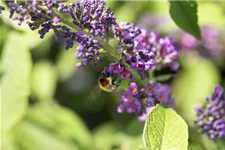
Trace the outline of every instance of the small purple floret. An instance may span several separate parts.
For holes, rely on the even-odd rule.
[[[140,121],[144,121],[146,119],[147,115],[147,114],[156,104],[160,103],[164,103],[168,104],[169,107],[174,107],[174,100],[171,94],[171,92],[168,86],[169,85],[166,85],[154,82],[155,83],[150,83],[145,86],[137,86],[139,85],[135,82],[130,82],[128,89],[128,91],[124,91],[121,93],[122,95],[119,101],[121,103],[118,108],[117,111],[120,113],[124,112],[125,110],[129,113],[136,115],[137,115]],[[158,98],[159,93],[164,99],[162,100]]]

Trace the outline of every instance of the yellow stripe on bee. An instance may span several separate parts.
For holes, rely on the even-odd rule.
[[[98,84],[101,89],[108,92],[112,92],[113,90],[109,88],[112,83],[112,78],[110,77],[106,78],[101,78],[98,80]]]

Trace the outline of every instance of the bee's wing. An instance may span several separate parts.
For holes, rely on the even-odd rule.
[[[96,98],[100,97],[101,93],[101,91],[98,86],[99,85],[95,86],[91,91],[90,89],[90,95],[89,93],[90,99],[91,100],[93,100],[91,101],[98,99]]]

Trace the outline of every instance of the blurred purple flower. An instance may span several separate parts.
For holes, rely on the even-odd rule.
[[[223,88],[219,85],[217,85],[214,89],[213,94],[212,92],[211,96],[206,98],[207,104],[203,106],[198,106],[195,108],[196,114],[198,118],[195,121],[195,122],[201,129],[202,133],[206,133],[210,139],[214,139],[218,138],[225,137],[225,96]]]
[[[172,20],[170,20],[170,16],[168,14],[164,15],[165,14],[161,15],[158,15],[154,14],[154,15],[151,13],[144,13],[143,15],[138,18],[137,22],[137,26],[139,26],[139,27],[147,30],[148,32],[151,31],[159,29],[165,26],[165,24]]]
[[[201,57],[202,56],[208,58],[216,57],[217,58],[225,57],[225,49],[223,44],[225,43],[225,32],[221,32],[217,29],[215,27],[205,26],[206,27],[201,27],[201,32],[202,40],[200,41],[196,39],[191,35],[185,32],[177,32],[174,37],[176,37],[180,44],[181,48],[182,49],[186,51],[193,50],[193,49],[197,50]]]

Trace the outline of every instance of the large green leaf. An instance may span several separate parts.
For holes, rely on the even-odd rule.
[[[106,123],[105,123],[96,128],[93,132],[93,137],[94,149],[108,150],[111,149],[114,144],[114,139],[116,139],[116,134],[117,134],[119,129],[118,128],[115,124],[116,123],[110,122]]]
[[[121,149],[135,150],[139,149],[142,142],[141,139],[142,130],[140,128],[142,127],[143,130],[143,123],[136,120],[137,121],[133,121],[124,128],[121,128],[113,122],[108,122],[101,125],[95,129],[93,133],[93,137],[94,149],[99,149],[103,150],[116,149],[116,148]]]
[[[170,6],[170,11],[169,9],[170,15],[171,17],[178,26],[182,29],[191,34],[196,38],[200,40],[201,38],[200,29],[198,25],[197,7],[197,2],[195,1],[175,1],[169,0]]]
[[[23,44],[26,44],[28,48],[29,46],[29,49],[33,49],[38,47],[38,52],[34,51],[36,52],[32,51],[36,54],[39,52],[40,53],[48,53],[50,49],[51,44],[54,42],[55,38],[53,36],[53,32],[54,34],[53,30],[50,30],[50,32],[46,33],[43,39],[40,38],[40,33],[39,35],[38,30],[33,30],[35,31],[30,30],[29,31],[24,33],[24,41],[25,41],[27,42]]]
[[[72,141],[77,144],[76,145],[80,147],[80,149],[91,149],[92,143],[92,139],[90,134],[85,124],[80,118],[77,114],[65,108],[61,107],[55,103],[49,100],[45,100],[49,102],[44,104],[38,105],[29,109],[27,114],[25,118],[30,122],[37,125],[41,126],[43,129],[47,130],[52,133],[50,134],[56,135],[61,138],[68,141]]]
[[[59,77],[59,80],[64,81],[71,77],[75,71],[77,67],[76,68],[76,64],[78,61],[74,55],[75,52],[74,49],[69,50],[67,51],[66,52],[64,48],[60,50],[62,51],[61,52],[58,58],[57,63],[57,69]],[[76,45],[77,47],[77,44]]]
[[[186,122],[171,108],[165,108],[159,105],[157,105],[148,115],[147,120],[146,120],[143,134],[143,138],[145,147],[155,150],[157,149],[162,150],[173,149],[186,150],[188,145],[188,128]]]
[[[3,134],[9,131],[13,126],[15,124],[23,117],[26,111],[27,107],[28,98],[30,91],[30,75],[32,63],[31,57],[29,51],[25,45],[23,39],[20,34],[16,33],[11,33],[8,35],[8,39],[3,50],[2,61],[2,70],[3,74],[1,82],[1,117],[2,123],[1,130]]]
[[[14,139],[14,135],[12,134],[8,134],[3,137],[2,138],[0,144],[1,149],[4,150],[18,150],[17,144],[16,143]]]
[[[56,70],[52,64],[48,62],[39,62],[34,65],[32,73],[32,89],[35,95],[39,100],[43,100],[50,99],[53,97],[55,91],[57,78],[56,71]]]
[[[78,150],[77,144],[67,139],[59,137],[58,135],[51,132],[52,131],[45,128],[39,124],[37,124],[26,119],[24,119],[15,129],[14,134],[15,132],[15,140],[18,145],[16,146],[20,149],[25,150]]]
[[[137,136],[138,135],[134,136],[133,136],[126,134],[121,130],[121,131],[117,133],[114,140],[115,140],[114,142],[114,144],[115,142],[114,147],[118,147],[118,149],[134,150],[138,150],[143,147],[142,142],[142,138],[141,134]]]
[[[0,36],[1,34],[0,39],[0,59],[2,56],[2,52],[4,44],[5,43],[8,36],[8,26],[5,26],[0,18],[0,30],[1,28],[0,32]]]

